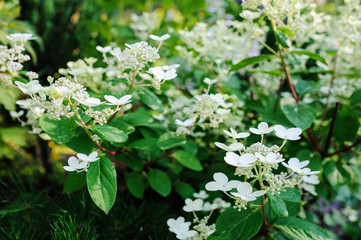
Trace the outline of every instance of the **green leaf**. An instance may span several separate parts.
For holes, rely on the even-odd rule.
[[[126,178],[126,183],[129,190],[131,194],[138,198],[142,199],[144,194],[145,188],[145,183],[143,178],[141,174],[137,172],[133,172],[129,174],[128,174]]]
[[[153,118],[151,118],[148,114],[150,113],[144,109],[140,109],[135,112],[131,113],[127,113],[123,118],[123,120],[133,126],[144,126],[152,128],[165,128],[159,123],[153,122]]]
[[[288,235],[291,239],[302,240],[327,240],[331,239],[331,238],[326,230],[314,224],[304,220],[294,217],[289,217],[285,218],[281,218],[277,219],[276,220],[273,225],[284,233]]]
[[[78,172],[69,172],[69,173],[65,181],[64,186],[63,193],[71,193],[79,190],[83,188],[86,184],[86,173],[84,172],[76,173]]]
[[[305,104],[297,104],[295,100],[291,97],[286,97],[281,100],[281,108],[286,117],[293,125],[302,129],[303,130],[305,130],[310,127],[312,123],[316,116],[317,112],[314,108]]]
[[[286,192],[281,191],[280,195],[279,193],[279,198],[280,198],[284,201],[289,202],[300,203],[304,202],[301,199],[301,193],[299,189],[290,188],[286,188]]]
[[[195,191],[195,190],[191,185],[184,182],[175,182],[174,185],[176,192],[184,199],[188,198],[192,198]]]
[[[75,133],[75,136],[69,140],[66,144],[66,146],[79,153],[90,153],[94,151],[95,145],[93,142],[86,133],[81,127],[78,127]]]
[[[18,100],[19,96],[19,91],[17,88],[13,87],[4,87],[3,84],[0,88],[0,105],[2,104],[6,110],[11,111],[15,111],[16,109],[16,101]]]
[[[347,165],[346,164],[336,163],[332,161],[330,161],[325,164],[324,169],[324,173],[327,179],[333,188],[336,190],[341,186],[346,184],[351,181],[352,172],[351,168]]]
[[[358,131],[358,129],[360,126],[357,115],[353,108],[347,105],[343,105],[342,107],[343,108],[338,111],[335,122],[333,135],[340,140],[345,141],[349,141],[353,140],[356,136]]]
[[[304,50],[300,50],[298,51],[289,51],[288,54],[297,54],[309,56],[309,57],[326,65],[328,65],[326,61],[323,57],[318,54],[308,51]]]
[[[354,91],[350,98],[350,101],[351,105],[360,104],[361,102],[361,89],[358,89]]]
[[[279,197],[277,193],[274,195],[270,194],[272,193],[267,193],[267,194],[270,204],[271,209],[276,216],[279,217],[287,217],[288,215],[288,213],[287,208],[285,202],[281,199],[283,198]]]
[[[89,128],[100,137],[102,137],[101,138],[110,142],[121,143],[127,141],[128,137],[128,135],[126,134],[121,130],[115,127],[110,126],[106,125],[96,125]]]
[[[287,38],[284,32],[279,30],[276,30],[275,33],[276,38],[277,42],[281,44],[281,46],[285,48],[289,48],[289,46],[287,42]]]
[[[216,222],[216,231],[207,238],[207,240],[221,240],[228,239],[247,240],[252,238],[260,229],[262,225],[263,221],[263,217],[261,212],[259,209],[253,210],[255,209],[250,209],[238,211],[238,210],[233,208],[229,208],[219,216]]]
[[[111,126],[117,128],[124,132],[124,133],[128,135],[135,131],[135,128],[124,121],[120,120],[122,119],[118,117],[119,118],[115,118],[109,123],[106,125]]]
[[[234,71],[239,70],[249,65],[252,65],[258,63],[258,62],[266,60],[275,58],[275,56],[273,55],[260,55],[258,56],[250,57],[243,60],[236,64],[231,67],[231,71]]]
[[[172,185],[171,186],[171,182],[168,176],[163,171],[156,169],[151,169],[148,174],[148,181],[151,187],[152,188],[157,192],[164,197],[168,196],[170,194]]]
[[[160,136],[157,143],[160,149],[165,150],[169,149],[186,144],[186,140],[184,136],[177,136],[175,132],[167,132]]]
[[[277,29],[281,31],[286,35],[291,37],[295,37],[294,36],[293,32],[289,29],[285,27],[282,27],[278,26]]]
[[[172,153],[172,156],[181,164],[186,167],[191,169],[195,171],[201,171],[203,168],[198,159],[193,155],[187,152],[182,150],[175,151],[177,152]]]
[[[142,138],[144,139],[139,139],[130,143],[127,147],[128,148],[132,148],[140,150],[146,150],[148,151],[152,150],[157,149],[157,139],[155,138]]]
[[[59,120],[50,120],[47,116],[43,115],[40,119],[39,123],[41,128],[43,129],[46,134],[48,134],[51,139],[57,143],[63,145],[65,144],[73,137],[75,133],[76,132],[72,130],[71,124],[71,120],[69,118],[65,118],[63,117]]]
[[[116,171],[112,162],[108,158],[101,156],[99,160],[91,163],[87,173],[87,184],[89,193],[94,203],[102,210],[107,214],[112,207],[114,203],[116,198],[117,182],[116,175]]]
[[[163,112],[164,111],[162,102],[161,101],[154,93],[145,88],[138,88],[138,90],[137,92],[139,96],[141,102],[142,102],[149,107],[154,110],[159,112]]]

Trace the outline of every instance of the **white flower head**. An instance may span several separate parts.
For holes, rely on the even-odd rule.
[[[244,149],[246,147],[241,143],[232,143],[232,144],[228,146],[224,144],[219,142],[215,142],[214,144],[218,147],[228,152],[240,151]]]
[[[238,167],[248,168],[254,166],[251,164],[257,161],[257,157],[254,155],[250,153],[243,154],[240,156],[237,154],[233,152],[227,152],[225,157],[224,158],[224,159],[228,164],[233,166]]]
[[[81,104],[91,107],[100,105],[101,104],[105,102],[101,102],[101,100],[97,98],[90,97],[83,101],[80,101]]]
[[[255,153],[255,154],[258,158],[260,161],[261,162],[265,164],[276,164],[284,161],[286,159],[281,158],[278,154],[271,152],[269,153],[265,156],[265,157],[259,153]]]
[[[301,132],[302,134],[302,129],[300,128],[291,128],[287,129],[284,127],[280,125],[275,125],[274,128],[276,136],[282,139],[287,140],[299,140],[300,138]]]
[[[91,154],[87,155],[82,153],[78,153],[77,156],[79,159],[85,162],[93,162],[99,160],[98,156],[98,152],[96,151],[92,152]]]
[[[209,196],[206,192],[205,190],[202,190],[198,193],[193,193],[193,196],[196,198],[201,199],[205,199],[209,197]]]
[[[34,94],[40,91],[41,89],[41,85],[40,85],[38,80],[34,80],[27,83],[26,84],[18,81],[15,81],[15,83],[23,93],[28,94]]]
[[[170,34],[167,33],[167,34],[160,36],[161,37],[154,35],[150,35],[149,37],[154,40],[160,42],[162,42],[170,38],[171,37]]]
[[[176,219],[171,219],[173,218],[168,219],[167,224],[169,227],[169,231],[173,232],[177,233],[175,232],[179,231],[180,224],[181,225],[185,223],[185,221],[184,217],[181,217],[181,216]],[[189,225],[191,224],[189,221]]]
[[[103,46],[98,46],[97,45],[96,50],[102,53],[106,53],[111,51],[112,50],[111,46],[101,47]]]
[[[249,136],[251,134],[244,132],[238,133],[232,128],[230,128],[230,131],[224,130],[224,133],[231,137],[235,139],[241,138],[245,138]]]
[[[194,120],[190,119],[188,119],[184,121],[178,120],[180,119],[175,119],[175,124],[181,126],[185,127],[189,127],[194,125]]]
[[[5,37],[12,41],[17,42],[25,42],[29,40],[33,40],[37,38],[35,37],[31,34],[27,33],[13,33],[15,34],[11,34],[8,36]]]
[[[14,111],[11,111],[10,113],[11,117],[16,118],[17,118],[21,117],[24,113],[24,111],[22,110],[18,112]]]
[[[258,126],[257,130],[256,128],[250,128],[250,132],[251,132],[258,135],[262,135],[267,134],[273,131],[273,127],[268,127],[268,124],[265,122],[261,122]]]
[[[117,106],[124,105],[131,102],[133,100],[130,100],[132,96],[130,95],[126,95],[120,98],[119,99],[113,96],[109,95],[105,95],[104,98],[110,103],[105,103],[108,105],[115,105]]]
[[[237,197],[239,197],[243,200],[248,202],[256,200],[257,197],[264,195],[267,191],[263,190],[252,192],[252,187],[250,183],[246,182],[241,182],[237,187],[237,192],[232,192],[231,194]]]
[[[216,83],[218,80],[216,79],[211,80],[210,78],[206,78],[202,81],[208,85],[212,85]]]
[[[84,161],[82,161],[77,158],[73,156],[68,159],[68,166],[65,166],[63,167],[65,170],[70,172],[80,170],[86,168],[88,163]]]
[[[303,175],[302,180],[305,182],[309,184],[311,184],[316,185],[320,183],[320,182],[317,175],[311,175],[309,176],[304,176]]]
[[[206,190],[209,191],[229,191],[232,189],[237,187],[240,182],[241,181],[235,180],[228,181],[228,177],[223,173],[219,172],[218,173],[214,173],[213,177],[215,181],[208,182],[205,186]]]
[[[183,208],[184,211],[188,212],[197,211],[201,211],[202,209],[203,204],[203,200],[201,199],[195,199],[194,201],[188,198],[185,200],[185,204],[186,204]]]
[[[294,171],[295,172],[301,172],[301,169],[308,165],[309,163],[309,161],[307,160],[301,162],[298,158],[292,158],[287,162],[289,163],[283,163],[285,162],[281,163],[286,167]]]

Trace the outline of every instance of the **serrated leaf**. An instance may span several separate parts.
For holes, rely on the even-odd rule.
[[[239,70],[249,65],[252,65],[258,63],[258,62],[266,60],[275,58],[275,56],[273,55],[260,55],[258,56],[250,57],[243,60],[236,64],[231,67],[231,71],[234,71]]]
[[[316,117],[317,111],[312,107],[305,104],[297,104],[295,100],[291,97],[286,97],[281,100],[281,108],[286,117],[293,125],[302,129],[303,130],[305,130],[310,127],[313,121]]]
[[[100,137],[105,140],[110,141],[108,142],[122,143],[128,140],[128,135],[126,134],[121,130],[115,127],[110,126],[106,125],[94,125],[96,126],[92,126],[90,129]]]
[[[76,132],[71,130],[71,123],[70,125],[71,120],[69,118],[65,118],[63,117],[59,120],[51,120],[46,116],[45,115],[41,117],[39,122],[40,126],[46,134],[48,134],[51,139],[57,143],[62,145],[66,144],[74,135],[75,133]]]
[[[288,215],[288,213],[286,205],[284,201],[277,195],[279,194],[272,195],[271,193],[267,193],[267,194],[271,208],[271,209],[276,216],[279,217],[287,217]]]
[[[332,187],[337,191],[338,187],[342,186],[346,184],[351,180],[352,172],[352,171],[349,166],[345,165],[346,164],[337,163],[330,161],[325,164],[324,169],[324,173],[327,179],[330,183]]]
[[[155,94],[147,89],[143,88],[139,88],[137,92],[141,102],[142,102],[149,107],[154,110],[159,112],[163,112],[164,111],[162,102],[161,101]]]
[[[177,136],[176,133],[172,132],[167,132],[160,136],[157,142],[158,145],[160,149],[165,150],[169,149],[186,144],[186,138],[183,136]]]
[[[186,167],[191,169],[195,171],[201,171],[203,168],[199,161],[196,157],[191,154],[187,152],[182,150],[175,151],[177,152],[172,153],[172,157],[173,157],[181,164]]]
[[[281,218],[277,219],[276,220],[273,225],[284,233],[288,235],[291,239],[302,240],[331,240],[331,238],[326,230],[310,222],[294,217],[289,217],[285,218]]]
[[[298,51],[289,51],[288,54],[297,54],[309,56],[309,57],[326,65],[328,65],[326,61],[323,57],[318,54],[308,51],[304,50],[300,50]]]
[[[88,169],[87,174],[87,181],[88,191],[94,203],[102,210],[107,214],[112,207],[114,203],[116,198],[117,182],[116,175],[116,171],[112,162],[108,158],[101,156],[99,160],[91,163]]]
[[[168,176],[163,171],[156,169],[151,169],[148,174],[148,181],[151,187],[152,188],[157,192],[164,197],[168,196],[170,194],[171,190],[171,182]]]
[[[263,222],[263,217],[261,212],[259,209],[253,210],[255,209],[250,209],[239,211],[233,208],[229,208],[219,216],[216,222],[216,231],[207,238],[207,240],[220,240],[229,239],[246,240],[250,239],[257,234],[261,227]]]
[[[145,183],[143,177],[140,173],[136,172],[131,172],[133,173],[128,174],[126,178],[126,183],[129,190],[131,194],[138,198],[142,199],[144,194],[145,188]]]

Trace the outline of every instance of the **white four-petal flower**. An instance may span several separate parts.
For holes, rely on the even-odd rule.
[[[219,142],[215,142],[214,144],[218,147],[228,152],[231,152],[243,150],[246,147],[241,143],[232,143],[232,144],[228,146],[224,144]]]
[[[201,199],[195,199],[194,201],[189,198],[188,197],[185,201],[185,205],[186,204],[183,208],[184,211],[188,212],[197,211],[201,211],[202,209],[203,204],[203,200]]]
[[[209,197],[209,196],[206,192],[205,190],[202,190],[198,193],[193,193],[193,196],[196,198],[201,199],[205,199]]]
[[[223,173],[219,172],[216,173],[214,173],[213,177],[215,181],[208,182],[205,186],[206,190],[209,191],[229,191],[232,189],[237,187],[240,182],[241,181],[235,180],[228,181],[228,177]]]
[[[230,131],[224,130],[224,133],[231,137],[235,139],[240,138],[245,138],[249,136],[251,134],[244,132],[238,133],[232,128],[230,128]]]
[[[130,95],[126,95],[120,98],[119,99],[113,96],[109,95],[105,95],[104,98],[110,103],[105,103],[108,105],[115,105],[117,106],[124,105],[131,102],[133,100],[130,100],[132,96]]]
[[[34,80],[27,83],[23,83],[18,81],[15,81],[15,83],[23,93],[28,94],[34,94],[40,91],[41,87],[38,80]]]
[[[162,42],[170,38],[171,37],[170,34],[167,33],[167,34],[160,36],[161,37],[154,35],[150,35],[149,37],[154,40],[160,42]]]
[[[300,138],[301,132],[302,134],[302,129],[300,128],[291,128],[287,129],[284,127],[280,125],[275,125],[274,128],[276,136],[282,139],[287,140],[299,140]]]
[[[256,128],[250,128],[250,132],[251,132],[258,135],[262,135],[267,134],[273,131],[273,127],[268,127],[268,124],[265,122],[261,122],[258,126],[257,130]]]
[[[91,154],[87,155],[82,153],[78,153],[77,156],[79,159],[85,162],[93,162],[98,160],[99,159],[98,156],[98,152],[96,151],[92,152]]]
[[[265,157],[259,153],[255,153],[255,154],[262,163],[269,164],[275,164],[281,162],[282,162],[286,159],[284,159],[277,154],[272,152],[271,152],[269,153],[265,156]]]
[[[254,166],[251,164],[257,161],[257,157],[254,155],[250,153],[243,154],[240,156],[237,154],[233,152],[227,152],[225,157],[224,158],[224,159],[228,164],[233,166],[238,167],[248,168]]]
[[[90,97],[83,101],[80,101],[81,104],[82,102],[82,104],[90,107],[97,106],[103,103],[102,101],[101,103],[101,100],[97,98]]]
[[[180,119],[175,119],[175,124],[180,125],[178,126],[189,127],[194,125],[194,120],[190,119],[188,119],[184,121],[178,120]]]
[[[78,170],[83,169],[87,166],[87,162],[82,161],[73,156],[68,159],[68,166],[64,166],[63,168],[67,171],[69,171],[69,172]]]
[[[256,198],[265,194],[266,192],[267,191],[263,190],[252,192],[252,187],[250,183],[246,182],[241,182],[237,187],[237,192],[232,192],[231,194],[237,197],[240,197],[242,200],[247,201],[247,202],[256,200]]]

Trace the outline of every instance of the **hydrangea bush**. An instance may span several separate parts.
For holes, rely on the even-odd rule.
[[[6,106],[12,117],[28,128],[30,133],[66,146],[74,151],[62,168],[69,173],[65,182],[64,191],[70,193],[86,186],[94,203],[107,214],[114,204],[119,181],[124,182],[130,193],[141,200],[148,186],[165,198],[174,190],[184,199],[187,218],[175,216],[167,221],[168,229],[179,239],[249,239],[255,236],[278,239],[332,239],[335,235],[308,220],[306,214],[309,201],[317,201],[317,196],[328,197],[351,181],[358,166],[360,139],[360,68],[357,61],[360,57],[360,0],[349,0],[339,7],[334,16],[318,11],[315,1],[297,0],[282,1],[270,0],[248,0],[236,2],[240,7],[239,15],[235,17],[227,13],[227,4],[223,1],[209,1],[209,21],[195,23],[187,28],[156,32],[160,21],[157,12],[132,14],[130,26],[140,41],[117,46],[113,44],[95,47],[102,59],[90,57],[67,63],[67,67],[59,69],[59,77],[47,76],[47,83],[40,83],[38,73],[23,70],[23,63],[31,59],[25,52],[24,43],[33,39],[33,35],[17,33],[8,36],[13,46],[0,46],[0,81],[2,86],[23,94],[16,102],[18,111],[13,107]],[[189,184],[196,179],[202,183],[195,186]]]

